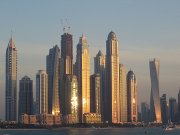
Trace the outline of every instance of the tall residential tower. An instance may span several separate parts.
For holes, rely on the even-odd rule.
[[[127,80],[126,73],[127,75],[126,70],[126,69],[124,65],[122,64],[120,64],[119,67],[119,75],[120,79],[119,80],[120,84],[119,82],[120,90],[120,121],[123,122],[127,122]]]
[[[137,82],[134,72],[130,70],[127,75],[127,110],[128,122],[137,122],[138,120],[138,95],[137,86]]]
[[[106,43],[106,91],[105,89],[106,103],[105,120],[111,123],[119,123],[120,121],[120,100],[119,83],[119,57],[118,42],[115,33],[111,31],[108,36]]]
[[[5,117],[6,121],[16,121],[17,109],[17,51],[15,43],[12,36],[10,38],[6,52],[6,95],[5,102],[6,100],[5,111]]]
[[[36,113],[39,114],[47,114],[48,112],[48,76],[45,70],[39,70],[37,74],[36,75]]]
[[[100,51],[99,51],[96,56],[95,58],[94,56],[94,73],[96,74],[100,74],[100,83],[101,89],[100,87],[101,91],[101,115],[104,122],[105,103],[105,99],[106,101],[105,96],[105,61],[106,63],[105,59],[105,55],[102,55],[104,54]]]
[[[85,113],[89,113],[90,111],[90,56],[89,45],[87,43],[86,38],[83,34],[81,38],[80,36],[79,42],[77,46],[77,54],[76,58],[77,74],[79,89],[79,113],[80,123],[82,120],[84,112]]]

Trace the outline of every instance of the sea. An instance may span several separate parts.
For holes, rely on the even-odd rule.
[[[61,128],[57,129],[53,129],[49,130],[45,129],[0,129],[0,135],[180,135],[180,129],[178,129],[166,130],[166,131],[161,128]]]

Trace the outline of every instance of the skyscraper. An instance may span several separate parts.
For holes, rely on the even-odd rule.
[[[178,120],[180,123],[180,91],[179,89],[178,98]]]
[[[65,34],[61,35],[61,58],[63,61],[64,70],[64,74],[73,74],[73,44],[72,35],[68,33],[63,33]]]
[[[92,113],[96,113],[101,114],[101,108],[102,102],[101,104],[102,98],[101,89],[101,85],[100,74],[94,74],[90,76],[90,87],[91,85],[90,90],[90,112]]]
[[[115,33],[111,31],[108,36],[106,43],[106,87],[105,94],[106,98],[105,102],[106,102],[105,120],[111,123],[119,123],[120,121],[120,100],[119,83],[119,57],[118,42]]]
[[[89,113],[90,111],[90,58],[89,45],[87,43],[86,38],[83,34],[81,38],[80,36],[79,42],[77,46],[77,54],[76,59],[77,73],[79,89],[79,117],[81,122],[82,122],[83,114],[85,113]]]
[[[120,64],[119,67],[119,74],[120,80],[119,78],[120,85],[119,83],[120,89],[120,121],[123,122],[127,122],[127,84],[126,73],[126,69],[124,65]]]
[[[163,122],[161,120],[161,109],[160,104],[159,89],[159,64],[160,66],[159,60],[155,59],[149,62],[150,71],[151,85],[151,90],[150,105],[150,118],[153,123],[154,121],[159,123]]]
[[[168,108],[166,98],[166,94],[163,94],[161,98],[160,97],[161,111],[161,118],[162,116],[161,120],[162,118],[162,124],[168,124]]]
[[[137,84],[137,80],[135,76],[135,75],[132,70],[130,70],[127,75],[127,110],[128,122],[137,122],[138,120],[138,95]]]
[[[65,86],[64,86],[66,78],[66,75],[72,75],[73,73],[73,44],[72,35],[68,33],[63,33],[65,34],[61,35],[61,56],[60,73],[60,85],[59,89],[60,93],[60,106],[62,114],[65,115],[65,103],[66,105],[65,96]]]
[[[19,110],[18,114],[19,118],[19,122],[21,119],[21,115],[24,113],[30,115],[34,114],[33,113],[33,82],[28,76],[24,76],[19,82]]]
[[[39,70],[37,74],[36,75],[36,113],[38,114],[42,114],[46,113],[47,115],[48,111],[48,76],[45,70]]]
[[[177,110],[177,106],[176,99],[171,97],[169,100],[169,112],[170,118],[170,122],[177,122],[176,116]]]
[[[65,88],[66,86],[65,91],[65,97],[66,101],[65,110],[65,114],[67,115],[71,114],[72,115],[78,117],[78,84],[77,77],[74,75],[67,75],[66,78]]]
[[[147,123],[149,122],[149,106],[146,102],[142,102],[141,105],[141,116],[142,122]]]
[[[49,50],[49,55],[47,55],[46,68],[48,76],[48,112],[51,114],[59,115],[60,114],[59,95],[59,80],[60,68],[59,70],[60,63],[59,65],[60,59],[60,50],[58,46],[57,45],[55,46]]]
[[[5,117],[6,121],[16,121],[17,109],[17,51],[15,43],[13,39],[12,35],[11,35],[6,52],[6,98],[5,113]]]
[[[95,58],[94,56],[94,73],[96,74],[100,74],[100,78],[101,92],[101,113],[102,119],[104,119],[105,105],[105,99],[106,101],[105,96],[105,61],[106,63],[105,56],[100,50],[96,56]]]

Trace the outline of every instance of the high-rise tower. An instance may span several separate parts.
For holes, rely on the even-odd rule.
[[[73,74],[73,44],[72,35],[68,33],[63,33],[65,34],[61,35],[61,58],[63,62],[63,65],[61,66],[65,67],[62,69],[64,69],[63,73],[65,74],[63,75],[69,74]]]
[[[78,111],[79,107],[77,106],[79,105],[78,102],[78,84],[77,77],[74,75],[67,75],[66,78],[65,88],[66,86],[65,91],[65,100],[66,98],[65,113],[66,115],[70,115],[76,118],[78,118]]]
[[[122,64],[120,64],[119,67],[119,75],[120,79],[119,80],[120,84],[119,82],[120,90],[120,121],[123,122],[127,122],[127,80],[126,76],[127,72],[126,74],[126,69],[124,65]]]
[[[95,74],[99,74],[100,76],[100,81],[101,89],[100,87],[101,91],[101,115],[104,122],[105,103],[105,99],[106,101],[105,96],[105,61],[106,63],[105,59],[105,55],[103,55],[103,54],[100,50],[96,56],[95,58],[94,56],[94,70]]]
[[[106,97],[106,103],[105,120],[111,123],[119,123],[120,121],[120,100],[119,95],[120,97],[119,86],[119,57],[118,42],[115,33],[111,31],[108,36],[108,38],[106,42],[106,89],[105,93]]]
[[[101,104],[102,100],[101,87],[100,83],[101,84],[100,78],[100,74],[94,74],[90,76],[90,109],[91,113],[94,113],[101,114],[101,109],[102,107],[101,108],[102,102]]]
[[[72,35],[68,33],[65,32],[62,36],[61,34],[61,51],[60,68],[60,82],[59,82],[61,87],[59,88],[60,94],[60,102],[61,112],[64,116],[65,114],[65,106],[67,101],[65,99],[65,92],[66,94],[65,89],[65,81],[67,77],[65,76],[69,75],[72,75],[73,73],[73,44]]]
[[[19,110],[18,114],[19,118],[19,123],[21,119],[21,115],[24,113],[30,115],[34,114],[33,113],[33,82],[28,76],[24,76],[19,82]]]
[[[6,52],[6,98],[5,113],[5,117],[6,121],[16,121],[17,109],[17,51],[15,43],[12,36],[11,35]]]
[[[77,46],[77,55],[76,57],[77,75],[79,87],[79,114],[80,122],[82,122],[82,118],[84,113],[89,113],[90,111],[90,58],[89,45],[87,43],[86,38],[83,34],[81,38],[80,36],[79,42]]]
[[[161,120],[161,110],[160,103],[159,88],[159,64],[160,66],[159,60],[155,59],[149,62],[150,71],[151,85],[151,90],[150,105],[150,118],[153,123],[154,121],[159,123],[163,122]]]
[[[48,76],[45,70],[39,70],[37,74],[36,75],[36,113],[39,114],[47,114],[48,112]]]
[[[59,95],[59,69],[60,63],[59,65],[60,59],[60,50],[58,46],[57,45],[55,46],[51,49],[49,51],[49,55],[47,55],[47,61],[46,66],[48,77],[48,112],[51,114],[59,115],[60,114]]]
[[[168,111],[168,107],[166,99],[166,94],[163,94],[161,98],[160,97],[161,110],[161,114],[162,124],[164,125],[168,124],[168,114],[169,116]]]
[[[138,100],[137,102],[138,98],[137,83],[137,81],[135,75],[133,72],[133,71],[130,70],[127,75],[127,110],[128,122],[137,122],[138,120]]]

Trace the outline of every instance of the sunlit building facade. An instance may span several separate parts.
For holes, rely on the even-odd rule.
[[[39,70],[37,74],[36,75],[36,114],[41,114],[48,113],[48,76],[45,70]]]
[[[137,122],[138,120],[138,95],[137,82],[134,72],[131,70],[130,70],[127,75],[127,114],[128,122]]]
[[[119,78],[120,93],[120,121],[123,122],[127,122],[127,81],[126,76],[127,72],[126,74],[126,69],[124,65],[122,64],[120,64],[119,67],[119,74],[120,80]]]
[[[76,67],[77,65],[77,74],[79,89],[79,114],[80,122],[82,122],[84,112],[85,113],[89,113],[90,111],[90,58],[89,45],[87,43],[86,38],[83,34],[81,38],[80,36],[79,42],[77,46]]]
[[[65,108],[65,115],[67,115],[72,114],[70,115],[78,117],[78,84],[77,77],[74,75],[68,75],[66,76],[65,87],[66,85],[65,92],[65,97],[66,101]]]
[[[111,31],[108,36],[106,43],[106,87],[105,94],[106,98],[105,102],[106,106],[105,113],[105,121],[107,121],[110,123],[120,123],[120,100],[119,83],[119,55],[118,42],[115,33]]]
[[[51,49],[49,51],[49,55],[47,55],[46,68],[48,76],[48,110],[49,114],[58,115],[60,114],[60,110],[59,93],[59,76],[60,72],[59,68],[60,64],[59,65],[60,59],[60,50],[58,46],[57,45],[55,46]]]
[[[17,109],[17,51],[15,43],[12,36],[11,35],[6,52],[6,84],[6,90],[5,97],[6,95],[5,102],[5,117],[6,121],[16,121]]]
[[[150,105],[150,116],[151,122],[155,122],[160,123],[162,122],[161,117],[161,110],[160,103],[159,88],[159,68],[160,64],[159,60],[155,59],[154,59],[149,62],[150,72],[151,86],[151,90]]]

